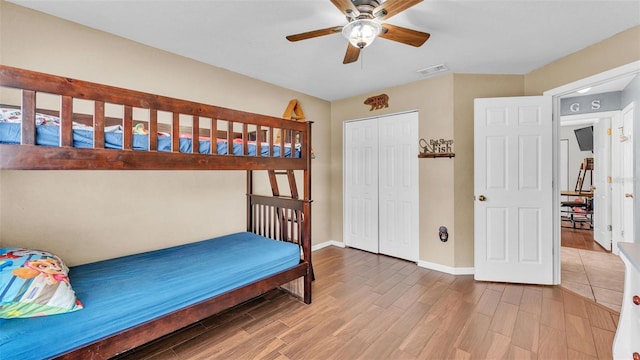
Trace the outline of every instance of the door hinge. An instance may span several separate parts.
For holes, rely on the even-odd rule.
[[[612,130],[613,129],[609,128],[607,130],[607,135],[612,135]]]
[[[612,231],[612,225],[607,225],[607,231]]]
[[[610,183],[612,183],[612,177],[610,176],[607,177],[607,182]]]

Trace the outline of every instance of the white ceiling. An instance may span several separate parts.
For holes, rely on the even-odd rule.
[[[417,70],[444,63],[452,73],[525,74],[553,61],[640,24],[640,1],[608,0],[558,0],[550,1],[528,0],[495,1],[475,0],[427,0],[389,19],[388,23],[430,33],[431,37],[422,47],[416,48],[381,38],[362,51],[360,61],[346,65],[341,64],[348,43],[339,33],[293,43],[284,38],[288,35],[345,24],[346,19],[329,0],[237,0],[233,1],[211,0],[190,1],[130,0],[126,1],[10,0],[11,2],[239,73],[327,100],[337,100],[423,79]]]

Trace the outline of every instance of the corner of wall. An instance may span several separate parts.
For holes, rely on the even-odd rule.
[[[474,190],[474,98],[522,96],[524,92],[524,75],[456,74],[454,78],[454,87],[453,128],[455,157],[454,162],[454,220],[455,224],[454,245],[454,263],[456,268],[472,268],[474,264],[474,204],[473,200]]]
[[[419,201],[420,205],[419,213],[421,218],[419,233],[420,242],[419,257],[419,262],[431,264],[437,264],[447,267],[453,267],[455,263],[456,224],[454,207],[452,201],[454,194],[453,180],[454,176],[454,158],[448,158],[430,159],[419,159]],[[453,116],[454,100],[454,75],[453,73],[423,80],[423,89],[421,89],[424,99],[420,105],[420,110],[419,138],[424,138],[427,142],[431,139],[454,139],[454,120]],[[439,239],[438,232],[440,226],[448,227],[449,237],[447,242],[443,242]]]

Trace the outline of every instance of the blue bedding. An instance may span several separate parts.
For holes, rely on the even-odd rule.
[[[300,259],[299,247],[295,244],[272,240],[250,233],[237,233],[195,243],[72,267],[68,276],[77,296],[84,305],[84,309],[70,313],[32,318],[0,319],[0,358],[25,360],[50,358],[171,312],[234,289],[298,265]]]
[[[47,146],[59,146],[59,126],[38,125],[36,128],[36,144]],[[0,144],[20,144],[21,136],[21,123],[0,122]],[[73,146],[77,148],[93,148],[93,130],[73,129]],[[122,149],[122,132],[105,132],[105,148],[112,149]],[[133,134],[133,150],[148,151],[149,136]],[[157,146],[159,152],[171,152],[171,138],[168,136],[159,136]],[[189,138],[180,138],[180,153],[192,153],[192,140]],[[199,153],[203,154],[207,154],[211,153],[211,140],[200,140],[199,145]],[[227,141],[222,141],[218,140],[216,145],[217,149],[217,154],[227,154],[228,150]],[[234,142],[232,148],[234,155],[241,155],[243,147],[242,142]],[[256,156],[256,151],[257,145],[253,142],[249,142],[248,147],[248,156]],[[269,156],[268,152],[269,148],[268,144],[262,144],[260,147],[260,156]],[[272,157],[280,157],[280,145],[273,145]],[[295,146],[294,157],[301,158],[301,149],[299,145]],[[291,146],[285,144],[285,157],[291,157]]]

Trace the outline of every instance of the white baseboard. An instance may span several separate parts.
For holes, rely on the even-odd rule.
[[[453,275],[472,275],[475,273],[475,269],[472,267],[452,267],[444,265],[426,261],[418,261],[418,266],[421,267],[441,272],[447,273]]]
[[[345,244],[343,242],[331,240],[329,241],[328,241],[318,244],[312,246],[312,251],[316,251],[325,247],[332,246],[334,246],[344,248],[345,246]]]
[[[452,267],[426,261],[417,261],[417,266],[429,269],[454,275],[472,275],[475,273],[475,269],[472,267]],[[312,251],[316,251],[325,247],[332,246],[340,247],[345,248],[344,242],[331,240],[312,246]]]

